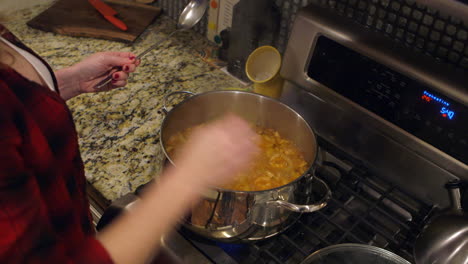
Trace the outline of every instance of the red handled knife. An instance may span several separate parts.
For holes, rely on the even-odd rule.
[[[118,13],[111,7],[105,3],[100,0],[88,0],[89,3],[98,11],[110,22],[115,26],[124,31],[126,31],[127,27],[125,23],[119,19],[114,16]]]

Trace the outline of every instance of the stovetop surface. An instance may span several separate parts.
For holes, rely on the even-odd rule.
[[[182,228],[179,232],[209,259],[214,263],[254,263],[258,264],[267,263],[299,263],[316,250],[332,245],[344,243],[358,243],[371,245],[386,249],[397,254],[411,262],[414,262],[412,254],[414,241],[429,217],[434,212],[434,207],[419,200],[406,193],[396,186],[374,174],[360,165],[358,161],[353,160],[319,139],[322,148],[327,150],[327,156],[320,166],[316,171],[316,175],[328,183],[333,193],[333,197],[327,206],[318,212],[298,215],[298,221],[290,228],[278,236],[262,241],[246,243],[230,244],[216,242],[204,239]],[[321,194],[317,193],[317,200]]]

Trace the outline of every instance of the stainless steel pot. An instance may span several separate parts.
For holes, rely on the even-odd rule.
[[[417,264],[443,264],[447,263],[454,264],[468,264],[468,214],[465,213],[461,205],[461,197],[459,188],[466,183],[460,180],[455,180],[446,184],[451,198],[452,206],[449,211],[430,220],[421,233],[417,238],[414,249],[414,255]]]
[[[381,248],[363,244],[356,244],[348,243],[346,244],[340,244],[331,246],[318,250],[305,259],[301,264],[366,264],[370,263],[375,264],[410,264],[410,262],[391,252]]]
[[[324,182],[313,176],[318,148],[314,132],[303,118],[293,110],[279,101],[253,93],[237,91],[215,91],[191,96],[175,106],[172,110],[168,111],[166,107],[167,100],[173,95],[187,92],[175,92],[166,96],[163,111],[167,114],[163,122],[160,133],[162,148],[168,160],[175,166],[165,148],[166,143],[171,136],[187,128],[213,120],[229,112],[237,114],[246,120],[262,127],[272,128],[276,130],[284,137],[294,142],[303,154],[309,166],[309,170],[303,175],[289,184],[270,190],[248,192],[227,190],[219,188],[214,188],[208,191],[201,202],[193,206],[189,215],[185,220],[184,226],[196,233],[208,238],[228,242],[244,240],[258,240],[273,236],[285,230],[296,221],[300,213],[313,212],[325,207],[331,196],[331,192]],[[322,186],[315,186],[326,190],[324,196],[319,202],[311,203],[312,180]]]

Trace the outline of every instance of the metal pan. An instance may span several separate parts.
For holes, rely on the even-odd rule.
[[[354,244],[351,243],[347,244],[340,244],[331,246],[318,250],[304,260],[301,264],[365,264],[369,263],[376,264],[410,264],[410,262],[391,252],[381,248],[373,246],[361,244]]]

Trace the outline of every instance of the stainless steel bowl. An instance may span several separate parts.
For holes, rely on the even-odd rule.
[[[371,264],[410,264],[410,262],[391,252],[381,248],[373,246],[361,244],[353,244],[340,244],[327,247],[315,252],[305,259],[301,264]]]
[[[285,230],[298,218],[299,213],[316,211],[324,207],[331,196],[331,192],[324,182],[316,179],[319,185],[327,190],[323,198],[319,202],[311,203],[310,198],[314,169],[318,148],[314,132],[303,118],[289,107],[274,99],[253,93],[238,91],[215,91],[192,96],[177,105],[171,111],[163,110],[168,113],[161,127],[161,142],[163,151],[170,162],[175,165],[166,151],[166,143],[171,136],[183,130],[215,119],[229,112],[237,114],[252,123],[263,127],[275,129],[284,137],[294,142],[303,154],[305,159],[308,163],[309,169],[306,173],[291,183],[269,190],[251,192],[227,190],[219,188],[214,188],[207,192],[201,203],[194,205],[189,216],[185,219],[184,226],[193,231],[205,237],[222,241],[257,240],[273,236]]]

